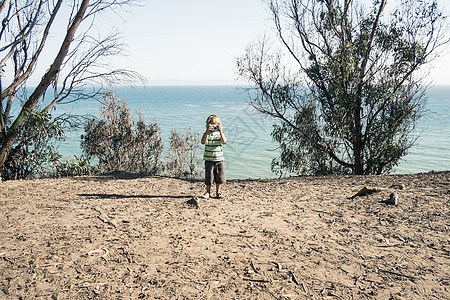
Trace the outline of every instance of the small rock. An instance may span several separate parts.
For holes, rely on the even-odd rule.
[[[394,191],[394,192],[390,194],[390,198],[384,202],[387,204],[396,205],[398,205],[398,196],[397,192]]]
[[[199,206],[198,197],[195,196],[193,197],[189,200],[186,203],[186,204],[195,208],[199,208]]]

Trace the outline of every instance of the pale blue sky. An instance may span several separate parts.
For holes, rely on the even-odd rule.
[[[128,56],[113,60],[114,68],[127,68],[137,72],[147,78],[149,85],[224,85],[247,84],[241,77],[237,82],[238,76],[235,71],[235,59],[244,53],[247,46],[261,38],[267,33],[273,33],[273,23],[264,0],[147,0],[143,7],[130,7],[126,13],[122,11],[97,18],[95,23],[102,32],[111,32],[114,28],[122,33]],[[428,66],[432,71],[426,80],[436,85],[450,85],[450,46],[446,51]],[[48,50],[48,57],[52,58],[51,52],[58,50],[51,43],[59,44],[58,33],[53,33]],[[43,58],[39,68],[47,69],[50,63]],[[39,82],[42,72],[37,72],[31,82]]]
[[[118,20],[117,27],[124,33],[125,41],[128,45],[129,58],[121,63],[126,64],[143,75],[149,80],[149,84],[235,84],[237,76],[234,71],[235,57],[244,52],[247,45],[251,42],[261,37],[271,25],[266,6],[259,0],[151,0],[145,7],[134,9],[122,21]]]
[[[262,37],[266,32],[270,32],[273,25],[266,4],[261,0],[149,0],[144,7],[132,8],[128,14],[124,15],[122,20],[113,18],[116,27],[124,33],[125,41],[128,46],[129,57],[119,63],[143,74],[148,80],[150,85],[169,84],[180,84],[184,85],[195,84],[236,84],[238,76],[235,72],[235,57],[243,53],[248,44]],[[435,84],[450,84],[450,48],[430,65],[431,71],[429,78]]]

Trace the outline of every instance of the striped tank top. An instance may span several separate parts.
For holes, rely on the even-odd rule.
[[[215,131],[213,132],[209,132],[205,143],[205,147],[203,159],[206,161],[223,161],[224,157],[222,147],[222,143],[219,131]]]

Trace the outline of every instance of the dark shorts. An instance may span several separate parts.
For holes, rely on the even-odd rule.
[[[210,161],[205,161],[205,184],[208,185],[212,185],[212,183],[221,184],[225,183],[225,174],[224,161],[216,161],[218,162]]]

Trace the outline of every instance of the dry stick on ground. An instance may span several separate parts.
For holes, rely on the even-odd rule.
[[[358,284],[359,280],[363,275],[364,274],[360,274],[355,280],[354,285],[356,286]]]
[[[247,278],[243,278],[244,281],[258,282],[265,283],[269,283],[270,281],[271,280],[261,279],[257,279]]]
[[[14,264],[14,261],[11,260],[4,255],[2,255],[1,258],[6,261],[10,263],[10,264]]]
[[[290,274],[293,281],[296,285],[299,285],[300,284],[297,279],[295,275],[291,270],[290,273]]]
[[[320,210],[312,209],[312,211],[319,213],[329,214],[332,215],[332,213],[322,210]]]
[[[378,270],[382,272],[391,274],[399,276],[404,277],[411,279],[417,280],[421,278],[419,278],[414,276],[404,274],[397,272],[387,270],[379,269]]]
[[[308,296],[308,293],[309,295],[308,290],[303,282],[301,284],[304,291]]]
[[[374,188],[370,188],[364,187],[354,195],[350,197],[347,198],[349,199],[353,199],[359,196],[367,195],[370,194],[374,193],[379,192],[382,190],[380,189]]]
[[[117,221],[112,219],[98,207],[96,205],[93,209],[101,214],[97,217],[103,222],[111,225],[116,228],[118,226]]]
[[[254,264],[252,260],[250,260],[250,265],[255,273],[259,273]]]

